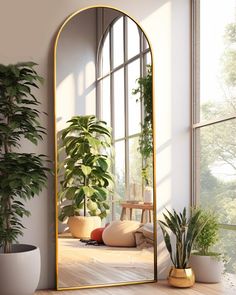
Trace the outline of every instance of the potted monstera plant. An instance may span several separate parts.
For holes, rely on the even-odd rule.
[[[44,155],[37,155],[33,153],[25,153],[21,151],[21,139],[25,139],[37,145],[38,141],[41,140],[45,129],[40,125],[39,120],[40,113],[37,109],[39,102],[31,91],[39,86],[43,79],[37,73],[34,68],[36,64],[32,62],[25,62],[12,65],[0,65],[0,293],[6,295],[32,295],[37,287],[39,281],[40,271],[40,253],[38,247],[31,245],[17,244],[18,238],[23,235],[23,225],[21,220],[25,216],[29,216],[30,212],[25,207],[25,201],[29,200],[38,194],[46,184],[47,180],[47,173],[49,170],[45,165],[46,160]]]
[[[61,188],[58,195],[60,202],[67,201],[67,204],[61,207],[59,214],[59,220],[62,221],[68,218],[68,224],[72,236],[82,239],[88,239],[92,230],[101,226],[101,219],[107,216],[109,209],[109,195],[112,191],[113,175],[110,170],[111,154],[111,133],[105,122],[98,120],[94,115],[89,116],[76,116],[69,120],[70,125],[62,131],[61,142],[62,140],[62,150],[66,155],[62,163],[62,167],[60,170],[62,175]]]
[[[161,228],[166,246],[173,264],[169,273],[168,280],[169,284],[176,287],[182,287],[180,288],[191,287],[195,282],[195,276],[191,267],[189,263],[191,253],[193,245],[199,233],[203,228],[205,224],[205,221],[201,219],[201,211],[199,210],[194,211],[188,219],[186,212],[186,208],[184,208],[182,213],[177,213],[174,209],[172,214],[168,209],[166,214],[163,213],[164,220],[159,220],[159,224]],[[174,240],[171,239],[170,233],[172,233]]]
[[[141,132],[139,138],[139,145],[138,150],[142,157],[143,161],[142,176],[144,183],[144,203],[153,203],[153,192],[152,179],[153,157],[153,125],[152,121],[153,111],[153,105],[152,101],[153,97],[152,82],[152,66],[148,64],[147,69],[147,74],[143,77],[137,78],[138,87],[132,91],[133,95],[139,94],[139,99],[136,100],[142,102],[144,109],[144,120],[141,126]]]
[[[214,251],[214,247],[219,239],[219,225],[218,216],[213,211],[200,208],[201,214],[201,220],[205,223],[204,227],[197,237],[197,238],[194,244],[193,251],[191,257],[191,264],[195,274],[197,282],[212,283],[216,283],[220,282],[223,271],[223,263],[221,253]]]

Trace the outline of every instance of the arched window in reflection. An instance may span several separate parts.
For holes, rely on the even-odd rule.
[[[124,200],[134,200],[141,201],[143,193],[142,172],[142,159],[138,149],[139,137],[141,130],[141,122],[143,122],[143,107],[136,97],[132,94],[132,90],[137,87],[137,79],[145,75],[146,71],[146,65],[151,64],[151,58],[150,49],[147,41],[144,35],[135,22],[125,16],[121,16],[110,24],[102,36],[98,50],[98,59],[97,82],[98,87],[97,98],[97,112],[99,117],[108,123],[112,128],[114,152],[115,156],[113,168],[116,177],[115,184],[115,193],[111,201],[112,215],[113,220],[120,218],[120,207],[119,203]]]

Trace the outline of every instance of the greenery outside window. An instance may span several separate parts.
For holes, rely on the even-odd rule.
[[[211,209],[218,214],[221,228],[218,249],[226,256],[225,268],[227,273],[233,276],[236,275],[236,250],[235,246],[236,226],[236,18],[236,2],[232,0],[223,1],[219,0],[193,0],[193,94],[192,133],[193,161],[192,165],[193,169],[193,204],[198,204]]]

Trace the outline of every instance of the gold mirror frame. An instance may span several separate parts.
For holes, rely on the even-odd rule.
[[[107,287],[114,286],[119,286],[132,285],[157,282],[157,236],[156,203],[156,157],[155,153],[156,149],[156,139],[155,117],[154,80],[154,66],[152,68],[152,93],[153,99],[152,103],[153,111],[153,131],[152,135],[153,139],[153,200],[153,217],[154,239],[154,259],[153,263],[154,273],[154,280],[148,280],[117,283],[95,285],[89,285],[74,287],[59,287],[58,284],[58,211],[57,196],[58,192],[57,187],[57,147],[56,120],[56,88],[57,78],[56,74],[57,64],[56,60],[58,41],[61,33],[65,26],[76,16],[80,13],[86,10],[94,8],[108,8],[113,9],[123,14],[133,20],[143,33],[149,45],[152,63],[154,65],[153,58],[153,50],[150,41],[142,27],[138,23],[136,20],[125,12],[119,9],[112,6],[102,5],[95,5],[83,8],[75,12],[68,17],[66,19],[61,26],[56,36],[56,39],[54,45],[54,74],[53,78],[54,88],[54,155],[55,159],[54,168],[55,176],[54,180],[55,198],[55,229],[56,251],[55,267],[56,271],[56,288],[58,291],[67,290],[71,290],[86,289]]]

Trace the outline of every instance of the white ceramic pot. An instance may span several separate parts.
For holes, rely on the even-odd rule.
[[[144,203],[153,203],[153,188],[148,186],[149,187],[145,187],[144,190]]]
[[[33,295],[37,287],[39,282],[41,265],[40,252],[39,248],[35,246],[22,244],[13,245],[12,253],[5,254],[1,252],[0,255],[0,295]]]
[[[98,216],[73,216],[68,218],[68,225],[71,233],[73,237],[83,239],[90,239],[90,235],[93,230],[97,228],[101,227],[101,218]]]
[[[221,278],[223,270],[223,263],[220,259],[220,258],[213,256],[209,256],[195,255],[193,254],[190,259],[190,264],[193,270],[194,270],[196,282],[211,283],[217,283],[221,281]]]

